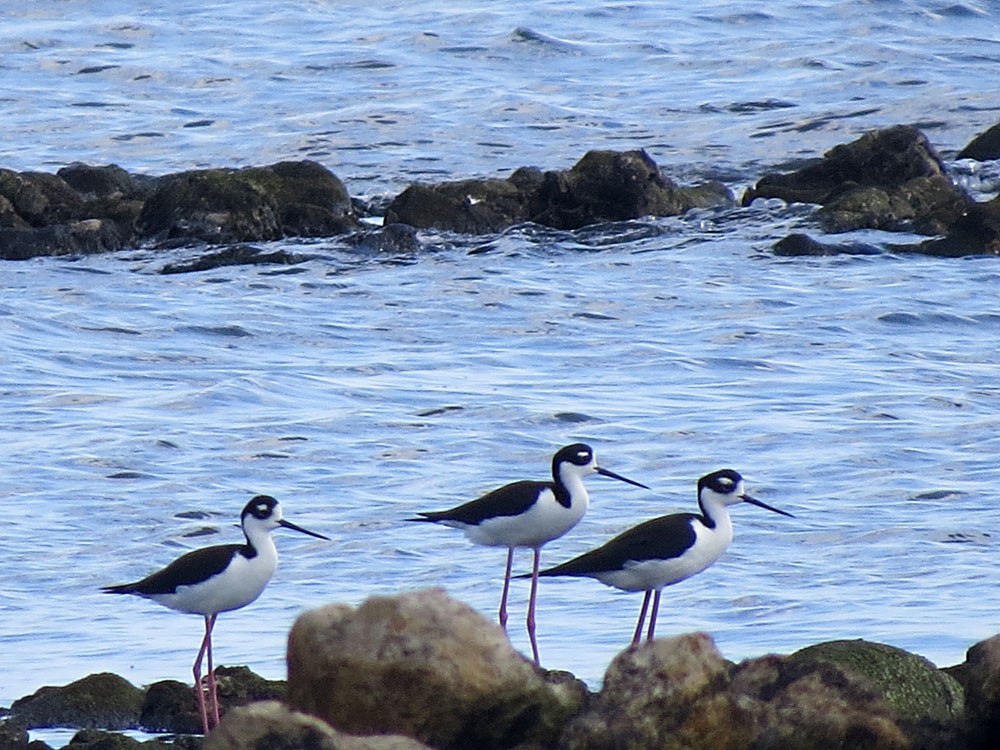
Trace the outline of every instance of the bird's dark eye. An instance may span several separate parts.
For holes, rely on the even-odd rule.
[[[577,453],[578,463],[582,464],[586,464],[590,460],[591,454],[587,451],[582,451]]]
[[[258,504],[256,507],[256,515],[263,517],[267,515],[269,511],[269,507],[265,504]]]
[[[720,487],[723,491],[728,491],[732,489],[735,485],[734,481],[729,478],[723,477],[718,479],[718,483]]]

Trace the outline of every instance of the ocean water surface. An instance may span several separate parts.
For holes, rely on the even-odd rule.
[[[545,478],[554,449],[577,439],[594,445],[602,465],[652,486],[651,492],[591,477],[592,509],[575,530],[545,548],[543,562],[560,562],[649,517],[694,507],[697,477],[725,465],[742,471],[752,494],[797,516],[790,520],[747,505],[733,510],[737,541],[717,566],[665,592],[659,634],[707,630],[734,661],[838,638],[867,638],[913,650],[942,665],[961,662],[968,646],[995,633],[1000,414],[1000,269],[995,258],[942,259],[885,255],[784,260],[769,249],[791,230],[814,231],[807,207],[760,201],[753,206],[563,232],[520,226],[493,238],[423,233],[418,253],[363,253],[333,239],[273,243],[313,257],[298,266],[233,268],[165,277],[156,271],[195,250],[133,249],[105,256],[42,259],[0,266],[0,494],[7,510],[0,532],[0,706],[44,686],[112,670],[137,683],[189,678],[202,622],[144,601],[101,595],[99,586],[139,578],[192,547],[238,540],[237,515],[252,493],[275,494],[290,520],[334,538],[328,543],[278,531],[281,566],[259,602],[218,619],[216,660],[282,678],[286,631],[302,609],[439,585],[492,618],[498,602],[504,552],[471,546],[458,531],[403,522],[416,511],[449,507],[516,478]],[[396,2],[145,3],[65,1],[3,10],[0,67],[7,85],[0,99],[11,136],[0,146],[0,168],[51,171],[77,160],[151,173],[311,157],[327,165],[361,197],[391,194],[413,181],[506,173],[521,165],[566,168],[590,148],[644,148],[679,181],[717,177],[737,191],[781,162],[814,155],[880,125],[918,123],[947,158],[1000,117],[993,77],[1000,55],[996,6],[988,3],[802,2],[765,10],[748,3],[458,3],[436,10]],[[630,638],[640,599],[585,579],[542,581],[538,619],[542,661],[598,685],[607,664]],[[949,163],[955,174],[984,196],[997,190],[991,166]],[[512,591],[511,640],[523,651],[526,583]],[[857,239],[887,245],[899,236],[858,232]]]

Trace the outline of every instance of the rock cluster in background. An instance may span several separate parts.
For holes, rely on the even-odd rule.
[[[570,170],[544,170],[523,166],[505,179],[473,179],[410,186],[383,207],[385,228],[368,228],[357,217],[366,208],[351,198],[342,182],[327,168],[313,161],[283,162],[259,168],[194,170],[158,177],[131,174],[116,166],[71,165],[53,174],[0,169],[0,259],[16,260],[39,256],[105,252],[134,246],[169,247],[184,245],[236,246],[209,253],[197,263],[171,268],[172,273],[243,263],[296,263],[304,259],[284,251],[265,253],[244,244],[293,237],[342,237],[348,245],[394,250],[419,248],[416,231],[430,229],[468,234],[491,234],[525,222],[566,231],[600,223],[680,215],[694,208],[733,207],[736,201],[725,186],[715,182],[689,188],[676,185],[644,150],[587,152]],[[741,196],[744,207],[760,197],[818,205],[814,218],[821,231],[834,234],[859,229],[901,231],[934,236],[926,241],[892,246],[891,251],[953,256],[1000,253],[1000,196],[986,202],[976,202],[946,174],[943,163],[923,133],[911,126],[896,126],[868,133],[791,172],[767,174]],[[805,255],[883,251],[850,243],[824,242],[797,233],[776,244],[776,254]],[[1000,158],[1000,124],[974,139],[958,157],[983,160]]]
[[[332,605],[303,614],[288,638],[288,686],[262,680],[243,668],[219,670],[224,720],[204,741],[204,750],[603,750],[614,747],[635,750],[986,750],[994,748],[1000,727],[1000,635],[971,647],[964,664],[940,670],[924,658],[888,645],[861,640],[822,642],[789,655],[769,655],[734,663],[725,659],[705,632],[662,638],[623,650],[609,665],[599,692],[593,693],[569,673],[540,670],[512,649],[500,627],[437,589],[390,597],[373,597],[358,607]],[[0,722],[0,750],[29,750],[25,728],[54,725],[84,727],[69,747],[79,750],[109,750],[139,747],[137,740],[102,730],[140,727],[150,731],[192,732],[197,729],[192,688],[178,683],[158,683],[143,692],[115,675],[97,674],[62,688],[45,688],[15,703],[8,718]],[[183,735],[142,745],[147,750],[201,747],[201,737]],[[44,750],[45,744],[35,742],[30,750]]]

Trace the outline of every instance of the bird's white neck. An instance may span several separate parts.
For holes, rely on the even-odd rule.
[[[570,507],[581,511],[581,514],[586,512],[589,506],[589,496],[584,483],[583,478],[579,472],[564,466],[560,471],[560,478],[561,483],[569,495]]]
[[[277,561],[277,549],[269,530],[257,527],[251,527],[244,530],[248,545],[253,548],[257,555],[263,559]]]
[[[731,539],[733,534],[732,522],[728,510],[728,505],[717,496],[709,493],[698,500],[707,525],[713,532],[718,533]]]

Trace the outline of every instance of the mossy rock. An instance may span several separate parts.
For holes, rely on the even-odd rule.
[[[952,722],[962,717],[964,710],[964,692],[956,680],[940,670],[927,659],[892,646],[858,639],[831,641],[810,646],[792,654],[791,659],[817,660],[835,664],[863,677],[888,702],[900,719],[911,721],[929,720],[941,722]]]
[[[16,700],[11,708],[11,714],[15,721],[29,728],[52,727],[73,727],[115,729],[128,729],[137,727],[144,692],[121,677],[110,673],[97,673],[81,679],[63,687],[43,687],[30,696]]]

